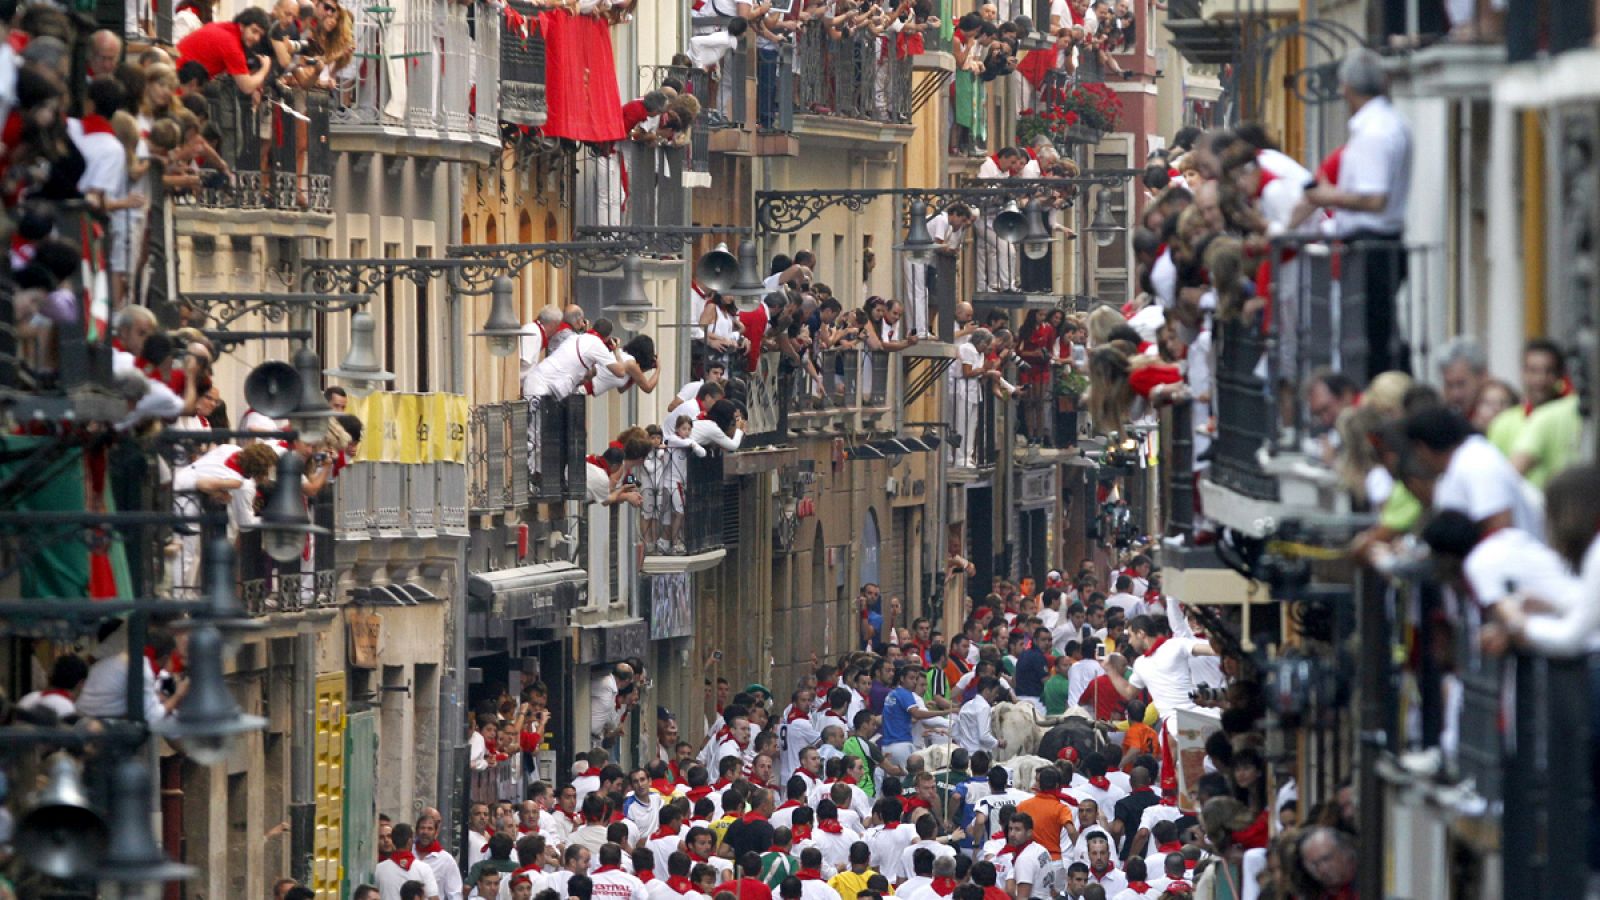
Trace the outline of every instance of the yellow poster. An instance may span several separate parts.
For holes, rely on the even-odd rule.
[[[465,395],[441,393],[418,394],[386,392],[351,398],[348,411],[363,421],[363,439],[356,461],[418,464],[436,462],[466,463],[466,435],[470,406]]]
[[[428,446],[431,424],[427,415],[423,396],[415,394],[392,394],[390,398],[393,414],[397,424],[398,440],[396,456],[386,461],[408,464],[419,464],[424,462],[424,448]]]

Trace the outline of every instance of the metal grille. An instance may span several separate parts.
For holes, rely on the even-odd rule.
[[[722,531],[721,535],[723,544],[730,549],[739,546],[742,525],[740,480],[730,484],[724,482],[722,486]]]
[[[687,553],[694,554],[709,551],[723,546],[724,530],[720,519],[725,515],[723,474],[725,461],[719,453],[713,452],[704,457],[689,457],[685,487],[684,543]]]
[[[1265,348],[1257,327],[1248,323],[1234,321],[1221,323],[1217,352],[1216,398],[1218,427],[1210,478],[1218,484],[1257,499],[1273,501],[1278,499],[1278,482],[1262,470],[1258,457],[1259,451],[1272,440],[1275,415],[1267,384],[1255,374]]]

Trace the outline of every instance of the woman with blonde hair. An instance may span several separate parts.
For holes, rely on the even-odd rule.
[[[1087,314],[1086,325],[1090,349],[1102,346],[1110,341],[1113,331],[1119,326],[1127,325],[1127,321],[1120,311],[1110,305],[1100,305]]]
[[[1126,423],[1142,419],[1159,407],[1187,401],[1189,397],[1178,366],[1164,363],[1154,357],[1130,354],[1114,344],[1095,348],[1090,354],[1089,365],[1090,382],[1088,408],[1095,431],[1103,433],[1120,432]]]

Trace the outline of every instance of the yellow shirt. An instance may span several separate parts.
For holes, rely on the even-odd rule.
[[[876,873],[869,867],[864,873],[856,873],[851,869],[847,869],[837,874],[827,882],[840,896],[842,900],[856,900],[857,895],[866,890],[868,881]]]

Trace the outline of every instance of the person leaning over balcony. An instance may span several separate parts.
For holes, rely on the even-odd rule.
[[[1351,112],[1348,126],[1349,138],[1343,150],[1336,184],[1320,180],[1304,194],[1309,203],[1333,211],[1333,228],[1340,240],[1399,242],[1403,235],[1411,170],[1411,133],[1386,96],[1387,80],[1379,54],[1361,47],[1347,55],[1338,70],[1341,91]],[[1407,364],[1399,353],[1394,296],[1407,273],[1404,249],[1368,253],[1364,266],[1365,318],[1369,372],[1376,373]]]
[[[738,450],[744,436],[742,414],[731,400],[723,399],[714,403],[701,418],[696,420],[691,431],[691,438],[705,448],[719,447],[726,451]]]
[[[301,88],[320,87],[326,89],[336,88],[342,73],[352,65],[355,52],[354,23],[352,14],[334,0],[316,0],[314,25],[304,33],[305,45],[302,64],[291,70],[291,81]]]
[[[1102,433],[1120,432],[1127,423],[1146,418],[1158,407],[1187,401],[1190,396],[1177,366],[1162,363],[1154,357],[1129,353],[1116,341],[1093,350],[1089,361],[1090,391],[1088,407],[1095,429]]]
[[[609,334],[609,322],[603,319],[591,330],[579,330],[578,325],[586,324],[580,311],[573,335],[562,340],[524,379],[524,391],[531,397],[549,397],[559,400],[571,395],[590,379],[595,370],[602,368],[618,378],[627,378],[630,372],[619,351],[609,346],[602,333]]]
[[[1464,418],[1440,405],[1431,405],[1410,414],[1405,421],[1405,433],[1415,459],[1424,471],[1434,476],[1431,507],[1435,510],[1456,510],[1464,513],[1485,532],[1505,527],[1515,527],[1532,534],[1542,533],[1542,512],[1537,496],[1501,453],[1483,437],[1474,434]]]
[[[192,60],[204,65],[210,78],[216,78],[225,73],[231,75],[240,92],[248,95],[257,93],[272,72],[272,60],[266,55],[254,54],[258,64],[253,69],[246,55],[261,44],[271,26],[271,20],[266,11],[254,6],[241,11],[229,22],[212,22],[194,31],[178,45],[179,65]]]
[[[659,379],[659,373],[654,342],[648,335],[638,335],[625,345],[616,349],[616,354],[623,367],[623,372],[618,374],[609,366],[598,366],[585,388],[591,396],[599,396],[613,390],[621,394],[634,386],[646,393],[653,393]]]

